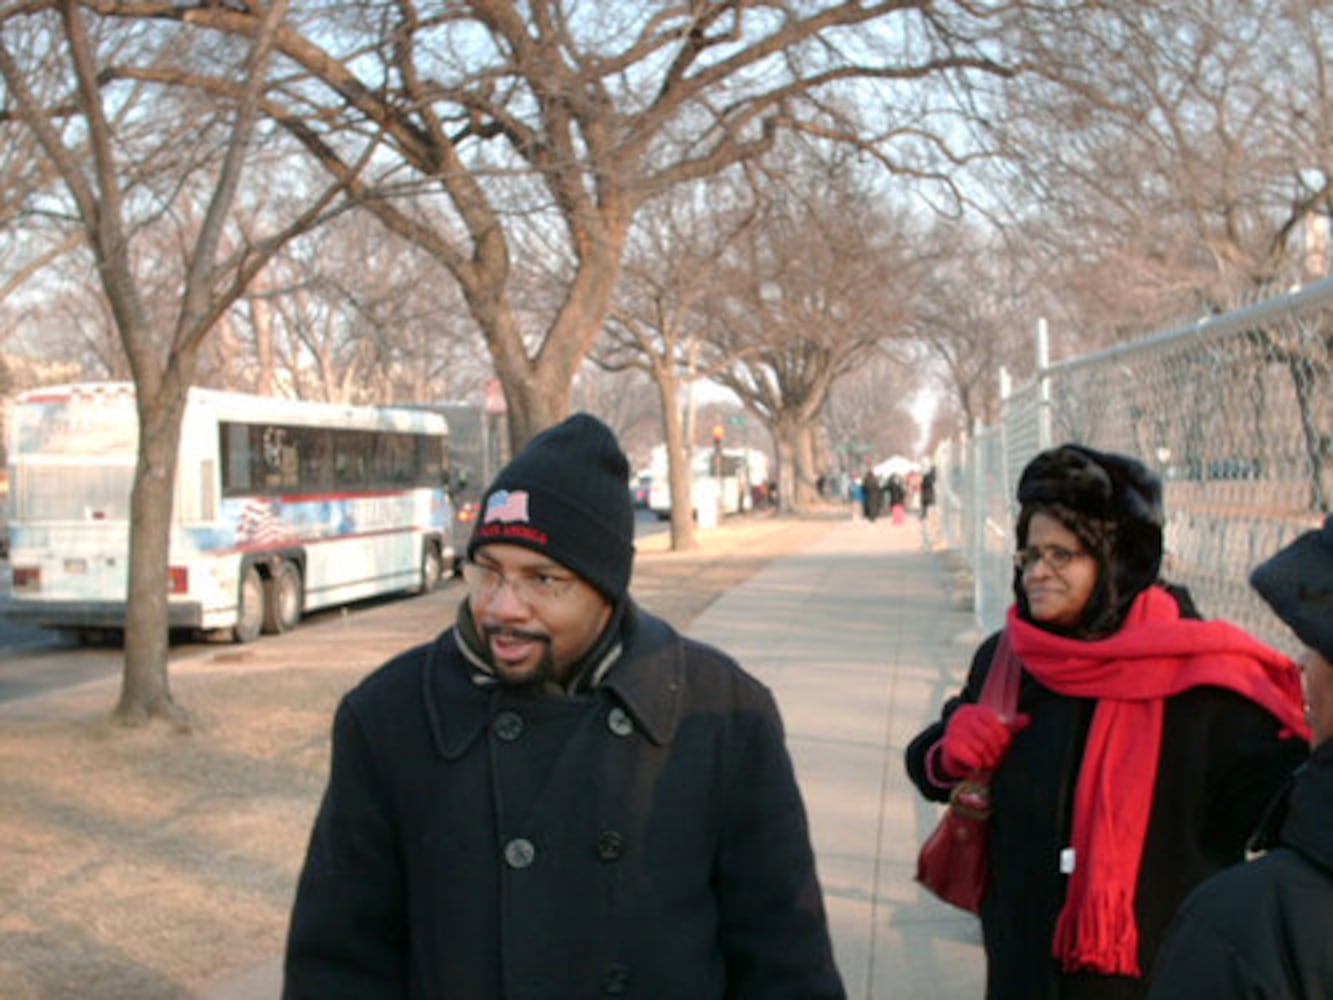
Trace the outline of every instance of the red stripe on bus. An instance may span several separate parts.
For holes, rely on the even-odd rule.
[[[228,494],[225,498],[231,500],[273,500],[285,504],[394,497],[402,497],[423,489],[440,489],[444,487],[404,487],[395,489],[374,490],[357,492],[295,494],[244,493]]]
[[[237,553],[242,554],[251,554],[267,552],[275,552],[296,547],[307,547],[320,544],[398,534],[426,534],[435,529],[410,527],[408,528],[389,528],[372,531],[350,533],[328,536],[293,537],[264,545],[235,546],[224,548],[199,550],[200,557],[213,557]]]

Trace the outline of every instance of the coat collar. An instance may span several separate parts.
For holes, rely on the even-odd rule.
[[[1298,851],[1333,876],[1333,738],[1328,738],[1316,747],[1311,757],[1296,771],[1280,833],[1280,841]]]
[[[641,610],[631,602],[625,614],[622,653],[592,697],[603,691],[622,705],[649,740],[658,745],[670,744],[678,728],[685,683],[684,647],[679,634],[666,622]],[[435,748],[446,760],[461,757],[487,726],[507,692],[501,686],[476,684],[476,675],[453,628],[449,628],[427,647],[425,668],[422,673],[424,702]]]

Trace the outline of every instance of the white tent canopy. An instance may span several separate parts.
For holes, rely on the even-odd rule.
[[[895,455],[872,467],[876,476],[882,480],[887,479],[890,475],[897,474],[904,477],[911,472],[920,472],[920,464],[900,455]]]

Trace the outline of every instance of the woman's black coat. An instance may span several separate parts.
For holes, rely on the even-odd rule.
[[[1067,877],[1058,870],[1061,850],[1070,844],[1074,790],[1095,701],[1058,695],[1024,672],[1019,707],[1032,721],[1016,738],[994,779],[991,830],[991,881],[980,913],[987,958],[987,996],[993,1000],[1138,998],[1147,990],[1139,979],[1083,974],[1063,976],[1051,955],[1054,927],[1065,897]],[[1172,916],[1187,893],[1207,876],[1243,859],[1244,845],[1257,826],[1265,806],[1308,750],[1303,740],[1279,739],[1279,724],[1270,714],[1237,694],[1217,688],[1196,688],[1167,700],[1159,767],[1135,901],[1142,969],[1148,971]],[[963,693],[945,704],[941,720],[919,734],[906,749],[907,772],[925,797],[938,801],[947,800],[948,788],[931,781],[925,757],[943,736],[945,721],[962,702],[977,700],[999,635],[991,636],[977,651]]]
[[[1150,998],[1164,1000],[1192,996],[1221,1000],[1232,998],[1265,998],[1269,1000],[1326,1000],[1333,997],[1333,739],[1326,739],[1294,777],[1291,787],[1272,813],[1276,848],[1259,860],[1224,871],[1199,887],[1182,906],[1156,964]]]
[[[330,778],[301,875],[289,933],[284,996],[291,1000],[496,1000],[563,1000],[612,996],[688,999],[841,998],[803,807],[772,694],[726,655],[681,636],[663,621],[630,608],[625,650],[602,684],[588,695],[552,698],[476,683],[451,631],[390,661],[344,698],[335,717]]]

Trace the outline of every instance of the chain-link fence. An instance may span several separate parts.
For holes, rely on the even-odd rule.
[[[1017,513],[1015,486],[1024,466],[1040,449],[1068,441],[1136,456],[1162,477],[1167,511],[1165,578],[1188,587],[1205,616],[1232,620],[1282,649],[1294,650],[1294,639],[1252,592],[1247,580],[1251,568],[1302,532],[1320,524],[1333,503],[1333,278],[1304,289],[1083,357],[1044,366],[1044,330],[1038,330],[1038,370],[1033,382],[1011,390],[1002,382],[1001,422],[941,446],[935,455],[941,521],[946,543],[960,552],[973,574],[976,623],[987,630],[998,628],[1012,599],[1012,532]]]

